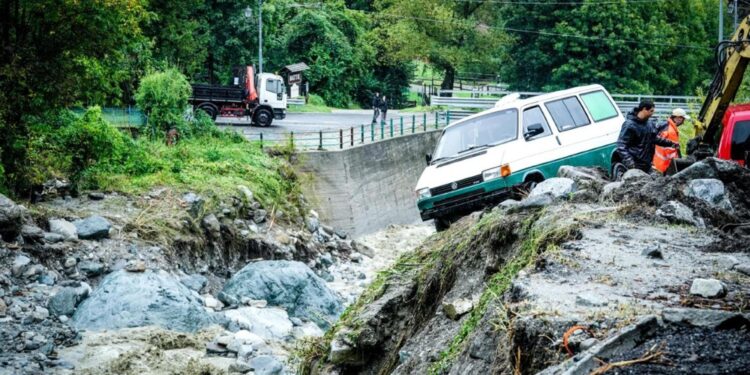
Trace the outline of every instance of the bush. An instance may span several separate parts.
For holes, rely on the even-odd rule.
[[[313,94],[309,94],[307,104],[317,106],[326,106],[326,103],[324,99],[320,96]]]
[[[185,76],[175,69],[167,69],[166,71],[149,74],[143,78],[135,96],[137,105],[146,115],[152,138],[162,134],[175,127],[183,136],[191,132],[185,117],[185,110],[188,105],[188,99],[191,94],[191,87]]]

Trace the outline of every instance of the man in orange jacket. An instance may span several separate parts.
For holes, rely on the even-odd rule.
[[[657,130],[661,138],[667,139],[675,143],[679,144],[679,132],[678,127],[682,125],[686,119],[691,119],[682,108],[675,108],[667,121],[657,126]],[[653,160],[653,167],[662,173],[666,171],[669,166],[672,159],[681,157],[679,148],[657,146],[655,148],[655,152]]]

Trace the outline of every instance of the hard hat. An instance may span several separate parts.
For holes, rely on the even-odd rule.
[[[687,115],[686,111],[681,108],[675,108],[672,112],[672,116],[677,117],[682,117],[686,119],[687,120],[691,119],[691,117]]]

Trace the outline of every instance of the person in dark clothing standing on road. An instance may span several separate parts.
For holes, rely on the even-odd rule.
[[[384,94],[380,101],[380,105],[379,105],[382,117],[381,120],[382,123],[385,123],[388,109],[388,105],[387,98]]]
[[[655,106],[653,102],[648,100],[644,100],[626,116],[626,120],[623,124],[621,130],[617,143],[617,151],[622,160],[622,164],[628,169],[639,169],[648,173],[650,172],[656,144],[663,147],[680,147],[675,142],[659,137],[658,130],[649,121],[655,110]],[[613,169],[613,176],[618,180],[625,171],[621,167],[615,166]]]
[[[378,118],[380,114],[380,97],[379,92],[375,91],[372,101],[372,108],[374,112],[373,115],[372,124],[376,124]]]

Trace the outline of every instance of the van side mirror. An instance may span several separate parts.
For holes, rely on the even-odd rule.
[[[430,154],[426,154],[425,156],[426,164],[429,166],[431,162],[432,158],[432,155]]]
[[[541,123],[536,123],[528,126],[525,133],[524,134],[524,138],[527,140],[537,135],[544,133],[544,129]]]

